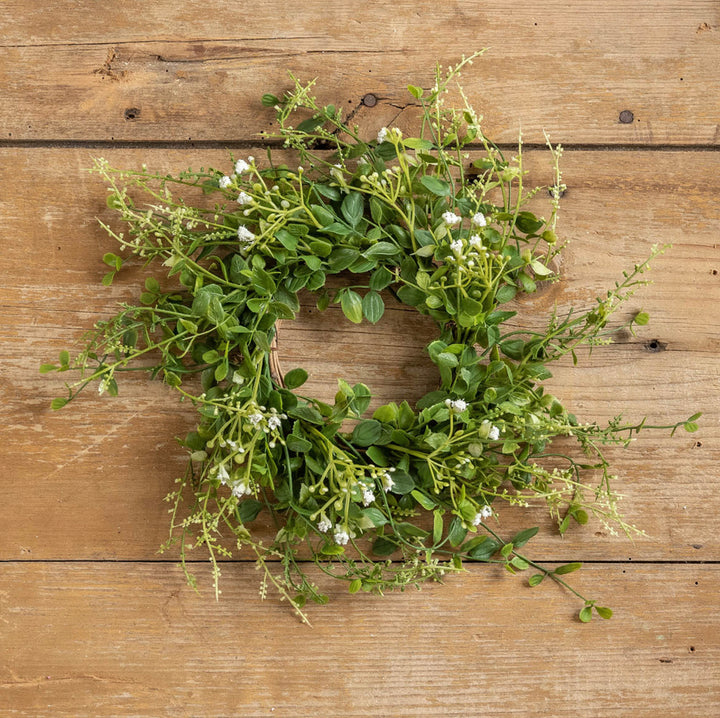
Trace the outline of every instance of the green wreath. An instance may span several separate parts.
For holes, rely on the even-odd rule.
[[[539,284],[556,281],[556,216],[563,187],[558,164],[562,148],[549,146],[555,172],[548,220],[526,209],[540,188],[525,188],[521,147],[510,160],[482,134],[479,118],[462,93],[459,110],[445,106],[449,85],[472,56],[443,74],[438,67],[432,90],[408,87],[420,110],[421,131],[408,139],[397,128],[381,128],[375,141],[364,140],[333,105],[320,106],[308,86],[296,81],[282,99],[266,94],[262,103],[276,108],[281,140],[301,166],[279,164],[269,149],[267,162],[238,158],[232,175],[204,169],[173,176],[114,170],[102,159],[95,168],[109,184],[109,204],[129,227],[129,237],[106,228],[126,253],[148,264],[161,264],[176,281],[164,290],[157,279],[147,279],[139,305],[123,305],[115,317],[97,324],[84,349],[72,361],[67,351],[41,371],[77,369],[82,375],[52,407],[59,409],[95,380],[101,393],[116,394],[119,373],[135,368],[157,376],[195,406],[201,417],[197,428],[181,442],[191,457],[186,472],[171,495],[171,535],[164,549],[177,542],[188,579],[187,548],[205,545],[213,563],[216,592],[221,560],[236,548],[250,548],[263,570],[263,586],[271,582],[302,616],[305,600],[328,601],[308,566],[348,583],[350,592],[402,588],[462,570],[463,561],[499,562],[512,572],[535,568],[530,585],[548,578],[567,586],[562,576],[580,564],[544,569],[519,551],[538,529],[501,539],[496,519],[505,503],[527,506],[544,500],[561,533],[593,514],[605,524],[633,532],[618,513],[602,444],[624,444],[645,425],[614,419],[606,426],[580,423],[541,383],[551,376],[548,365],[582,346],[609,343],[608,318],[640,284],[648,263],[641,262],[587,311],[550,314],[545,331],[505,327]],[[308,374],[301,367],[274,377],[272,347],[278,321],[295,318],[300,290],[316,293],[319,310],[337,302],[350,322],[379,321],[387,292],[436,321],[439,336],[426,348],[439,373],[439,386],[412,406],[406,401],[380,406],[367,418],[372,393],[364,383],[351,386],[340,378],[332,406],[300,393]],[[270,513],[279,527],[267,545],[257,537],[253,521]],[[573,437],[581,448],[579,460],[550,444],[557,437]],[[569,588],[583,600],[581,619],[612,613]],[[108,285],[125,261],[120,255],[106,254]],[[346,287],[327,289],[328,275],[352,276]],[[184,199],[198,189],[218,204]],[[625,328],[648,321],[644,311],[626,321]],[[695,429],[695,417],[666,428]],[[149,205],[136,205],[137,190],[151,197]],[[290,123],[299,111],[303,118],[295,128]],[[582,478],[599,475],[597,486]]]

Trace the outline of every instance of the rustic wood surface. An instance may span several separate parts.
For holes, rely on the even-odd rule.
[[[57,1],[6,1],[0,5],[0,396],[4,410],[0,433],[4,520],[0,532],[0,716],[464,716],[720,716],[720,622],[717,611],[720,436],[720,154],[720,8],[715,0],[623,2],[488,2],[302,3],[286,21],[287,3]],[[287,69],[304,78],[319,76],[318,93],[326,101],[342,101],[368,137],[390,122],[411,129],[416,115],[404,86],[431,84],[432,66],[484,45],[493,48],[462,77],[468,93],[486,117],[486,131],[499,142],[544,143],[543,131],[567,147],[562,163],[567,186],[559,228],[570,241],[562,263],[563,280],[520,304],[517,326],[540,326],[553,306],[586,306],[656,243],[673,243],[626,311],[649,310],[652,323],[615,344],[556,367],[550,386],[584,420],[605,420],[620,412],[661,423],[704,411],[698,434],[645,434],[627,450],[611,451],[628,520],[647,533],[631,542],[592,523],[559,539],[539,509],[531,524],[545,529],[529,547],[538,560],[587,562],[574,585],[617,611],[612,620],[580,625],[574,598],[552,587],[527,588],[521,579],[481,565],[424,590],[385,597],[354,597],[329,586],[331,604],[311,610],[312,630],[299,624],[285,605],[258,598],[258,575],[244,556],[223,566],[223,596],[215,603],[205,562],[198,556],[199,596],[186,586],[173,554],[156,554],[166,532],[166,495],[185,462],[173,438],[193,428],[194,415],[164,387],[134,376],[115,399],[90,395],[53,414],[48,402],[62,392],[62,377],[38,375],[36,367],[76,345],[86,328],[135,295],[142,271],[136,268],[110,289],[100,286],[103,253],[115,248],[96,220],[112,221],[101,180],[85,171],[99,155],[119,167],[176,171],[192,166],[229,167],[228,150],[259,156],[258,132],[272,129],[272,115],[257,102],[262,93],[287,88]],[[422,395],[436,378],[422,350],[433,329],[408,308],[393,306],[376,327],[343,323],[335,307],[320,315],[308,297],[296,322],[281,326],[278,356],[284,369],[303,366],[311,372],[308,390],[330,397],[337,377],[368,382],[377,402]],[[548,181],[548,153],[533,148],[526,154],[532,181]],[[528,524],[528,516],[506,511],[499,529],[509,533]]]

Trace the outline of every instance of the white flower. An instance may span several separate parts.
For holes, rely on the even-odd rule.
[[[486,217],[481,213],[476,213],[472,218],[472,224],[479,227],[486,227],[487,223]]]
[[[281,419],[277,416],[273,415],[268,418],[268,425],[271,430],[279,429],[281,425]]]
[[[378,144],[380,144],[386,141],[388,133],[388,127],[384,127],[378,132],[377,136],[377,140]]]
[[[445,401],[446,406],[454,413],[461,413],[467,409],[467,404],[464,400],[460,399],[455,400],[447,399]]]
[[[237,203],[242,206],[247,205],[252,203],[253,201],[252,197],[245,192],[241,191],[237,199]]]
[[[232,495],[240,499],[242,496],[251,494],[252,490],[250,486],[243,481],[241,481],[233,486],[232,491]]]
[[[244,225],[239,225],[237,232],[239,240],[243,242],[250,243],[255,240],[255,234],[251,231]]]
[[[256,425],[264,419],[263,414],[257,412],[252,414],[248,415],[247,420],[254,426],[258,426]]]
[[[443,221],[448,225],[454,225],[461,222],[462,218],[454,213],[450,211],[446,211],[442,216]]]
[[[470,246],[475,248],[479,251],[487,250],[486,249],[482,242],[482,238],[478,235],[471,235],[469,242]]]
[[[228,187],[232,184],[232,180],[231,177],[227,176],[222,176],[224,177],[221,177],[218,183],[220,188],[224,189]]]
[[[488,434],[488,439],[492,441],[495,441],[499,439],[500,434],[499,429],[498,427],[493,425],[490,430]]]
[[[493,514],[492,508],[488,505],[484,505],[476,514],[472,522],[474,526],[477,526],[484,520],[491,517]]]
[[[463,244],[462,240],[458,239],[450,243],[450,247],[456,255],[461,255],[463,248]]]
[[[224,465],[219,465],[217,473],[219,479],[222,485],[226,485],[230,477],[228,472]]]
[[[386,471],[381,474],[383,488],[386,493],[390,491],[394,486],[394,482],[389,472]]]
[[[348,542],[350,537],[346,530],[339,524],[336,524],[333,538],[335,542],[339,545],[346,545]]]
[[[242,174],[250,169],[250,165],[244,159],[240,159],[236,161],[235,170],[237,174]],[[251,160],[252,162],[252,158],[248,158]]]
[[[317,528],[321,533],[325,533],[331,529],[332,525],[330,521],[324,516],[318,523]]]
[[[363,488],[363,502],[364,506],[369,506],[375,500],[375,496],[372,490],[368,488]]]

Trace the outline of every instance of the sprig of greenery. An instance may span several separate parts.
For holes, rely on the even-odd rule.
[[[161,379],[198,410],[199,426],[180,442],[189,455],[188,469],[170,494],[171,535],[162,550],[179,543],[182,563],[194,587],[186,559],[191,548],[207,548],[219,594],[220,561],[238,549],[250,549],[262,573],[261,596],[271,583],[305,621],[304,602],[326,603],[327,597],[307,573],[308,564],[348,584],[349,591],[383,592],[440,580],[469,561],[500,563],[513,573],[535,567],[530,586],[548,577],[582,598],[581,620],[612,613],[576,592],[561,577],[580,564],[547,570],[517,551],[538,532],[534,527],[504,541],[489,524],[504,503],[522,506],[545,502],[561,533],[594,515],[612,530],[637,531],[620,517],[604,445],[625,445],[644,428],[695,430],[697,416],[660,428],[614,419],[605,426],[580,422],[542,384],[551,376],[548,365],[582,346],[593,347],[611,342],[610,318],[644,281],[649,261],[665,249],[657,247],[587,311],[552,312],[545,331],[504,329],[523,303],[508,304],[558,279],[555,259],[562,246],[555,232],[561,190],[560,147],[548,146],[554,169],[549,220],[526,208],[540,188],[524,186],[522,143],[510,160],[481,131],[480,120],[460,88],[463,107],[446,107],[448,89],[476,54],[444,73],[438,66],[431,90],[408,87],[420,108],[421,132],[407,139],[398,128],[381,128],[376,139],[365,140],[334,105],[321,106],[308,85],[291,76],[295,86],[281,98],[266,94],[262,102],[276,108],[280,138],[301,164],[278,164],[269,148],[267,164],[239,158],[231,175],[209,168],[172,175],[118,170],[98,159],[94,170],[108,183],[109,203],[126,227],[124,234],[104,225],[121,249],[102,258],[110,269],[102,281],[110,285],[130,257],[164,270],[172,280],[164,290],[159,280],[149,277],[136,305],[124,304],[113,318],[98,323],[75,358],[63,351],[59,364],[43,365],[41,371],[75,371],[80,376],[52,406],[60,409],[94,381],[101,393],[117,394],[121,372],[139,370]],[[435,321],[439,335],[426,348],[439,373],[439,386],[412,406],[406,401],[379,406],[369,418],[370,388],[340,380],[333,405],[298,393],[308,376],[301,367],[276,377],[269,361],[278,321],[295,318],[301,289],[315,293],[320,310],[336,302],[352,323],[380,321],[387,291]],[[266,546],[251,528],[260,514],[272,516],[277,534]],[[574,437],[581,458],[555,448],[558,437]],[[328,288],[327,277],[343,273],[354,278],[345,287]],[[644,311],[624,326],[646,324]],[[358,421],[350,434],[342,429],[347,419]]]

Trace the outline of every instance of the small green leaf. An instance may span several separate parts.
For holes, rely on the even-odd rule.
[[[374,419],[370,419],[359,422],[355,427],[352,434],[352,442],[358,446],[364,447],[369,446],[379,439],[382,433],[382,424]]]
[[[237,507],[236,512],[238,519],[241,523],[246,523],[255,520],[260,511],[263,507],[263,503],[257,500],[250,498],[246,498]]]
[[[440,509],[434,510],[433,519],[433,543],[438,544],[442,538],[442,534],[444,525],[443,518],[444,510]]]
[[[443,197],[451,195],[451,188],[449,183],[436,177],[427,175],[420,178],[421,184],[429,191],[433,194]]]
[[[523,546],[538,533],[540,527],[535,527],[521,531],[513,537],[512,542],[515,548],[520,548]]]
[[[348,289],[343,292],[341,300],[341,308],[346,317],[352,322],[358,324],[362,322],[363,312],[362,300],[359,294],[353,290]]]
[[[582,567],[582,563],[578,562],[573,562],[557,567],[553,572],[554,574],[559,575],[564,575],[578,570]]]
[[[587,623],[591,621],[592,615],[592,606],[586,606],[580,610],[579,614],[579,618],[581,622]]]
[[[312,406],[299,404],[299,405],[287,410],[288,415],[307,422],[315,424],[323,424],[324,422],[322,415]]]
[[[301,368],[296,368],[284,374],[283,383],[287,389],[292,390],[302,386],[307,381],[308,377],[307,371]]]
[[[613,614],[613,611],[607,607],[595,606],[596,611],[600,617],[607,620],[611,618]]]
[[[648,324],[650,318],[648,312],[642,311],[636,314],[633,320],[636,325],[640,326],[644,326]]]
[[[56,365],[52,364],[49,364],[45,363],[47,364],[42,364],[39,369],[40,374],[45,374],[54,371],[58,370],[60,368]]]
[[[67,368],[69,365],[70,356],[68,350],[64,350],[59,353],[59,361],[62,368]]]
[[[545,574],[533,574],[528,580],[529,586],[533,587],[538,585],[545,579]]]
[[[54,398],[51,403],[51,409],[54,411],[58,410],[65,406],[68,402],[68,399],[64,398]]]
[[[297,453],[305,453],[312,448],[311,442],[304,438],[291,434],[286,437],[286,443],[288,450]]]
[[[373,324],[377,323],[382,316],[385,310],[385,305],[383,300],[379,293],[371,290],[362,298],[362,307],[363,313],[369,322]]]
[[[436,507],[436,503],[432,499],[422,492],[418,490],[414,490],[411,492],[411,496],[416,499],[423,508],[427,510],[432,510]]]
[[[357,226],[362,218],[364,209],[364,203],[363,196],[358,192],[350,192],[343,201],[341,207],[341,211],[346,221],[354,228]]]
[[[358,578],[353,580],[349,584],[349,588],[348,586],[349,593],[354,594],[360,590],[362,586],[362,580]]]
[[[414,98],[419,99],[423,96],[424,89],[411,84],[407,86],[408,91]]]
[[[280,104],[280,100],[275,95],[268,93],[262,95],[261,102],[263,106],[268,107],[273,107]]]

